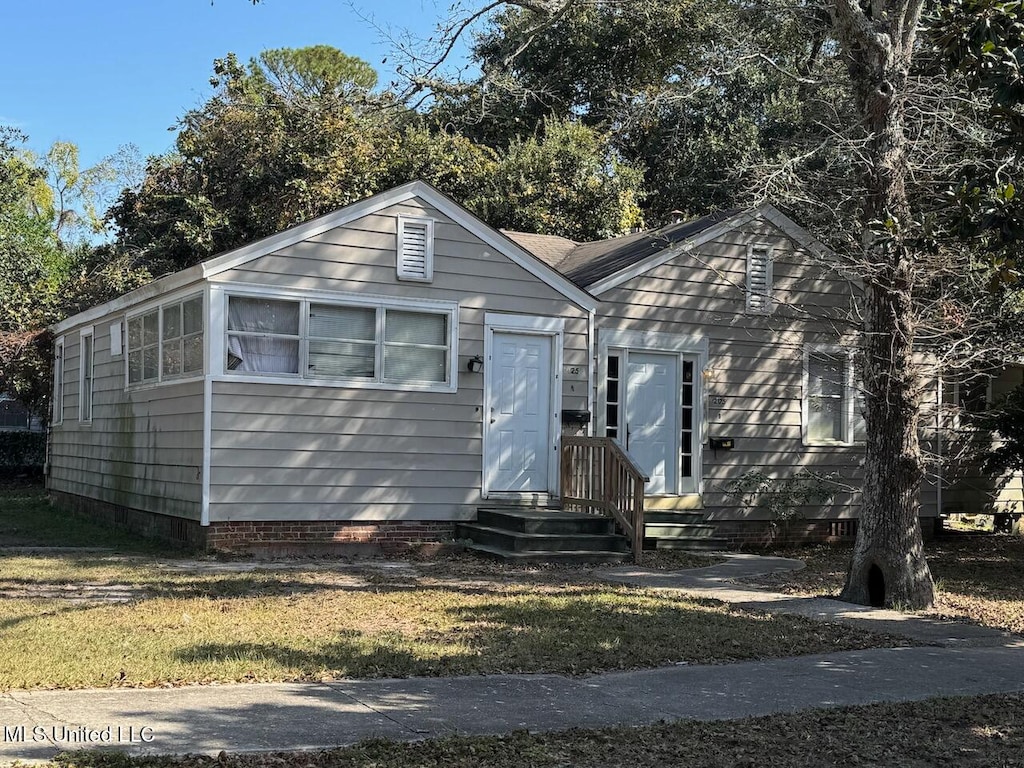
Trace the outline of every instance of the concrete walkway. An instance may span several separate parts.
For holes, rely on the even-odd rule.
[[[502,733],[517,729],[543,730],[616,724],[637,725],[684,718],[724,719],[817,707],[927,698],[933,696],[1024,691],[1024,638],[984,629],[856,607],[829,600],[796,598],[728,583],[730,579],[776,569],[800,567],[799,561],[736,555],[723,564],[685,573],[650,572],[626,567],[603,570],[598,575],[614,581],[690,592],[759,608],[847,622],[913,637],[929,646],[868,650],[711,666],[691,665],[580,677],[553,675],[482,676],[440,679],[356,680],[317,684],[226,685],[162,689],[111,689],[76,691],[15,691],[0,695],[0,761],[47,759],[60,750],[82,746],[116,747],[134,753],[213,753],[228,751],[313,749],[341,745],[372,737],[408,740],[448,735]]]

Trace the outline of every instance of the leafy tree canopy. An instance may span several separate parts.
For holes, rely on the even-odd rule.
[[[174,154],[150,159],[140,188],[126,190],[110,211],[119,249],[142,260],[155,274],[181,268],[405,182],[419,178],[433,184],[494,225],[589,239],[620,233],[640,223],[641,175],[617,158],[602,132],[564,120],[548,122],[541,134],[497,150],[440,128],[397,103],[394,94],[321,89],[312,97],[296,101],[288,90],[230,55],[215,62],[216,94],[201,107],[184,115]]]

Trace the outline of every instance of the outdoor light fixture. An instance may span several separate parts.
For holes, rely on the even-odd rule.
[[[472,373],[480,373],[483,369],[483,359],[479,356],[475,356],[470,358],[467,364],[468,371]]]

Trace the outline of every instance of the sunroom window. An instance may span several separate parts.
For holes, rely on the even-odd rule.
[[[184,300],[164,305],[127,319],[127,341],[128,383],[134,385],[152,383],[201,374],[204,367],[204,313],[202,296],[194,296]]]
[[[309,312],[309,346],[307,370],[309,375],[318,377],[373,378],[375,369],[376,345],[376,310],[372,308],[311,304]]]
[[[228,302],[228,335],[227,368],[231,370],[261,373],[274,373],[297,374],[299,370],[299,329],[300,307],[299,302],[232,296]]]
[[[444,382],[447,378],[447,324],[445,315],[394,310],[385,310],[384,379],[388,381],[405,382]]]
[[[266,375],[295,375],[306,379],[343,380],[420,385],[449,383],[451,311],[416,311],[380,306],[355,305],[299,300],[284,300],[229,296],[227,372]]]

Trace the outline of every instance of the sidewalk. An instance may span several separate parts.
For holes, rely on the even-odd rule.
[[[818,707],[928,698],[934,696],[1024,691],[1024,638],[985,629],[849,606],[832,600],[802,599],[729,584],[728,579],[776,568],[794,568],[799,562],[738,556],[719,566],[671,574],[622,567],[601,571],[602,578],[660,588],[678,589],[772,611],[781,610],[907,635],[930,646],[878,649],[711,666],[697,665],[569,678],[558,674],[342,681],[333,683],[200,686],[170,689],[111,689],[76,691],[16,691],[0,695],[0,761],[47,759],[60,750],[82,746],[112,746],[134,753],[204,753],[325,748],[374,737],[408,740],[450,735],[503,733],[517,729],[542,730],[622,724],[637,725],[684,718],[725,719]]]

